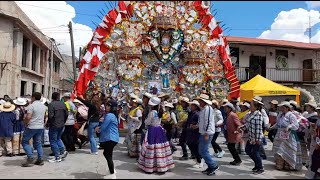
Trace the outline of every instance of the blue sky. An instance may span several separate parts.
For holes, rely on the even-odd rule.
[[[253,37],[257,37],[264,31],[269,29],[274,20],[278,15],[282,11],[288,11],[292,9],[302,8],[307,9],[307,4],[303,1],[213,1],[213,9],[217,9],[216,19],[221,20],[227,25],[224,26],[233,29],[227,33],[232,36]],[[97,15],[101,16],[99,12],[102,8],[107,12],[109,9],[104,5],[108,2],[100,1],[67,1],[68,4],[72,5],[75,9],[77,13],[83,13],[88,14]],[[97,17],[77,14],[73,20],[74,22],[84,24],[94,29],[97,27],[90,21],[93,21],[99,24],[102,21]]]

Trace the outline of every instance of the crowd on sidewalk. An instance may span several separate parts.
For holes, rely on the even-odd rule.
[[[229,166],[238,166],[242,164],[241,155],[248,155],[254,163],[253,174],[259,174],[264,173],[263,159],[267,159],[264,149],[268,137],[273,144],[272,152],[275,158],[275,169],[279,170],[300,171],[304,165],[308,168],[306,175],[308,179],[319,178],[320,136],[320,106],[316,102],[311,101],[299,107],[297,102],[289,99],[280,103],[274,99],[270,103],[270,108],[266,109],[261,97],[257,96],[250,100],[239,102],[236,98],[219,101],[211,98],[204,92],[199,96],[191,100],[185,95],[172,99],[168,94],[162,93],[157,95],[146,92],[140,97],[134,94],[128,94],[127,101],[123,103],[101,93],[97,93],[85,98],[81,96],[71,99],[71,93],[65,93],[61,99],[59,93],[53,93],[50,104],[40,93],[34,92],[31,99],[19,98],[12,100],[6,95],[0,102],[0,156],[26,155],[27,159],[21,166],[26,167],[44,164],[43,151],[42,147],[45,136],[48,136],[52,153],[48,163],[58,163],[65,159],[70,151],[75,151],[77,144],[80,150],[84,144],[90,143],[90,151],[92,155],[98,155],[98,149],[103,149],[103,154],[107,162],[107,166],[110,173],[107,178],[116,178],[113,160],[113,149],[119,142],[119,125],[124,122],[129,127],[125,140],[129,157],[136,158],[138,167],[147,173],[174,171],[175,164],[172,155],[177,150],[174,141],[178,140],[182,150],[182,156],[179,161],[191,159],[195,160],[194,168],[203,168],[206,164],[207,168],[201,172],[209,176],[213,175],[220,168],[214,158],[223,158],[225,152],[216,141],[222,132],[226,140],[227,147],[233,158]],[[213,155],[209,153],[210,144],[214,151]],[[37,157],[32,156],[34,149],[37,153]],[[191,155],[187,154],[189,148]]]

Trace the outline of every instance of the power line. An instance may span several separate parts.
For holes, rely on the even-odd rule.
[[[75,14],[80,15],[89,16],[96,17],[96,15],[81,13],[79,13],[67,11],[57,9],[44,7],[40,6],[33,5],[21,3],[20,2],[17,4],[20,4],[28,6],[36,7],[40,8],[53,10],[62,12]]]

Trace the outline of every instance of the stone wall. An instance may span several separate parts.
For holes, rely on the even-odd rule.
[[[319,103],[320,101],[320,82],[319,84],[313,85],[300,85],[299,87],[303,88],[304,89],[305,89],[310,92],[312,96],[314,96],[316,102]]]

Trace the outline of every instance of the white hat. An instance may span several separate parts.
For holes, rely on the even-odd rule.
[[[129,94],[129,95],[131,99],[138,99],[139,98],[136,94],[132,93]]]
[[[154,96],[150,93],[146,92],[142,95],[148,97],[149,99]]]
[[[64,93],[63,97],[71,97],[71,93],[69,92],[65,92],[67,93]]]
[[[2,100],[0,100],[0,105],[4,104],[6,101]]]
[[[224,99],[223,98],[222,103],[226,103],[229,102],[228,99]]]
[[[318,111],[320,110],[320,105],[315,109]]]
[[[242,103],[242,102],[238,105],[241,106],[245,106],[249,109],[250,108],[250,104],[246,102]]]
[[[142,100],[140,98],[136,98],[132,101],[139,104],[142,104]]]
[[[291,108],[292,108],[291,104],[287,101],[284,101],[282,102],[278,105],[279,107],[284,106]]]
[[[200,94],[200,96],[195,99],[201,100],[210,105],[212,105],[212,101],[210,100],[208,95],[206,94]]]
[[[273,100],[269,103],[276,105],[280,104],[279,103],[277,100]],[[291,103],[291,102],[290,101],[290,103]]]
[[[290,100],[289,103],[293,106],[298,107],[298,103],[296,101],[292,100]]]
[[[14,110],[15,110],[15,105],[14,105],[9,102],[5,102],[4,104],[0,105],[0,111],[5,112],[10,112]]]
[[[188,103],[191,105],[193,104],[199,107],[200,109],[200,103],[196,100],[194,100]]]
[[[165,108],[166,107],[174,108],[173,104],[166,101],[164,103]]]
[[[212,100],[212,104],[216,105],[217,107],[218,109],[219,107],[219,102],[216,100]]]
[[[83,104],[80,100],[76,99],[75,100],[74,98],[73,103],[78,103],[83,105]]]
[[[183,101],[187,103],[189,103],[189,98],[184,96],[180,96],[179,99],[179,101]]]
[[[222,106],[227,107],[225,106],[232,108],[230,109],[235,110],[234,105],[232,103],[228,102]]]
[[[15,100],[13,100],[14,104],[18,105],[23,106],[27,104],[27,102],[25,98],[18,98]]]
[[[152,106],[156,106],[160,104],[161,103],[161,99],[157,98],[159,97],[153,96],[155,97],[151,97],[148,103],[148,105]]]
[[[263,101],[262,103],[262,98],[259,96],[255,96],[253,99],[253,101],[257,102],[262,105],[264,105]]]
[[[310,101],[307,103],[304,104],[307,105],[308,105],[316,109],[317,107],[317,103],[314,101]]]

